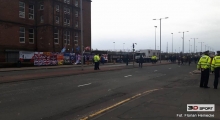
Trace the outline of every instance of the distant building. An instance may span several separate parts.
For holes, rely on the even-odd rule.
[[[66,45],[67,52],[77,52],[77,47],[80,46],[81,48],[81,30],[80,26],[81,22],[80,17],[80,0],[0,0],[0,62],[14,62],[18,60],[18,51],[27,51],[50,52],[60,52],[62,48]],[[91,46],[91,0],[83,0],[83,41],[84,46]]]

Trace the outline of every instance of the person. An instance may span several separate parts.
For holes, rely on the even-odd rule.
[[[142,67],[143,61],[143,57],[144,56],[140,55],[139,62],[139,67],[143,68]]]
[[[128,66],[129,57],[127,53],[125,60],[126,62],[126,66]]]
[[[99,58],[101,58],[101,54],[99,54],[98,57],[98,62],[97,69],[100,70],[99,66],[100,66],[101,59]]]
[[[89,59],[90,59],[88,54],[86,57],[87,65],[89,65]]]
[[[155,54],[154,59],[155,65],[157,62],[157,56]]]
[[[200,83],[200,87],[209,88],[208,85],[209,76],[210,72],[210,64],[211,58],[208,56],[209,52],[210,51],[205,51],[203,56],[199,59],[199,61],[197,65],[197,69],[200,70],[201,70],[201,76]]]
[[[191,56],[189,55],[187,59],[188,63],[189,67],[191,63]]]
[[[94,66],[94,70],[98,70],[98,63],[100,60],[98,54],[94,55],[94,61],[95,65]]]
[[[104,66],[105,60],[103,54],[101,57],[101,62]]]
[[[156,63],[155,62],[155,58],[154,54],[151,58],[152,64]]]
[[[217,89],[218,85],[218,81],[220,69],[220,51],[217,51],[217,55],[213,58],[211,65],[211,70],[213,74],[213,71],[215,75],[214,80],[214,89]]]

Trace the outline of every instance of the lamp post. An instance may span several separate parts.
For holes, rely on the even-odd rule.
[[[201,43],[201,53],[202,51],[202,44],[205,42],[198,42]]]
[[[83,57],[83,51],[84,53],[83,48],[83,14],[82,9],[83,11],[82,6],[82,0],[80,2],[80,9],[81,23],[81,68],[83,71],[83,62],[84,64]]]
[[[135,44],[138,45],[136,44],[138,43],[133,43],[133,68],[134,66],[134,60],[135,62],[134,54],[135,48]]]
[[[186,32],[190,32],[188,31],[182,31],[184,32],[180,32],[178,33],[183,33],[183,44],[182,53],[184,53],[184,33]]]
[[[190,39],[189,41],[189,54],[190,52]]]
[[[156,30],[157,26],[153,26],[155,27],[155,51],[156,49]]]
[[[192,38],[190,39],[194,39],[194,54],[195,52],[195,39],[199,39],[197,38]]]
[[[192,45],[190,45],[190,51],[192,54]]]
[[[124,50],[124,44],[126,43],[123,43],[123,52]]]
[[[173,52],[173,33],[171,33],[172,35],[172,54]]]
[[[114,52],[115,50],[115,42],[113,42],[114,44]]]
[[[164,19],[168,19],[168,17],[164,17],[166,18],[153,19],[154,20],[160,20],[160,64],[161,62],[161,20]]]

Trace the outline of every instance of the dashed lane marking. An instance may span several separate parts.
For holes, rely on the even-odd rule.
[[[81,87],[90,85],[92,83],[87,83],[89,84],[78,85],[78,87]]]
[[[105,112],[109,111],[109,110],[121,105],[134,99],[138,97],[140,97],[146,94],[150,94],[152,92],[157,91],[163,89],[163,88],[159,89],[154,89],[143,92],[138,94],[126,99],[119,102],[113,105],[98,111],[85,117],[80,119],[81,120],[87,120],[99,115]]]

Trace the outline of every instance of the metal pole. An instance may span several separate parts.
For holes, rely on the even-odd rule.
[[[190,52],[190,39],[189,41],[189,54]]]
[[[160,64],[161,62],[161,18],[160,20]]]
[[[134,57],[134,47],[135,49],[134,44],[133,42],[133,68],[134,66],[134,62],[135,58]]]
[[[156,30],[157,26],[155,26],[155,51],[156,49]]]
[[[173,52],[173,32],[172,34],[172,54]]]
[[[183,49],[182,53],[184,53],[184,31],[183,34]]]
[[[194,54],[195,52],[195,37],[194,39]]]
[[[80,1],[80,5],[81,19],[81,67],[83,71],[83,62],[84,64],[83,57],[83,18],[82,5],[82,0]]]

